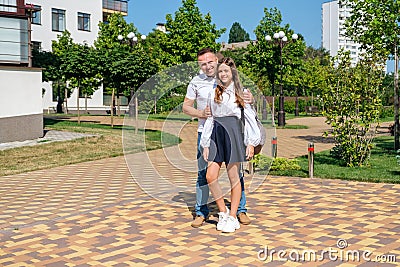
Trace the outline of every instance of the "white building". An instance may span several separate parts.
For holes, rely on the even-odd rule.
[[[128,7],[127,0],[93,0],[89,1],[75,0],[64,1],[58,0],[26,0],[40,11],[33,12],[32,25],[32,44],[34,48],[46,51],[51,51],[52,40],[57,40],[57,36],[62,34],[63,30],[68,30],[71,34],[73,41],[77,43],[92,45],[97,38],[99,30],[98,24],[106,19],[109,14],[115,12],[120,12],[126,16]],[[57,105],[56,93],[53,93],[51,84],[47,83],[43,83],[43,87],[45,91],[43,98],[43,111],[52,113]],[[110,107],[104,105],[103,96],[103,89],[101,86],[87,101],[88,110],[106,110]],[[67,101],[68,110],[75,110],[77,106],[77,94],[75,90]],[[79,98],[79,107],[85,107],[85,98]]]
[[[85,1],[77,0],[62,1],[58,0],[26,0],[27,4],[31,3],[36,7],[42,9],[33,13],[32,26],[32,41],[33,45],[46,51],[51,51],[52,40],[57,40],[57,35],[61,35],[64,30],[68,30],[70,32],[74,42],[81,43],[86,42],[90,45],[92,45],[98,34],[98,23],[103,20],[102,9],[102,1],[100,0]]]
[[[329,50],[331,56],[336,56],[339,50],[343,48],[347,51],[350,51],[351,60],[353,65],[354,65],[358,62],[361,51],[360,50],[361,45],[353,41],[349,38],[345,36],[345,22],[346,18],[350,17],[351,13],[351,9],[343,5],[339,5],[339,0],[335,0],[328,2],[322,4],[322,45],[325,49]]]
[[[41,69],[33,68],[29,67],[29,43],[28,18],[23,0],[0,0],[0,143],[15,141],[22,141],[28,139],[34,139],[43,136],[42,90],[41,88],[42,73]]]

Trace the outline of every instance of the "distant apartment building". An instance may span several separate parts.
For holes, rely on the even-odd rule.
[[[64,1],[56,0],[31,0],[29,4],[33,5],[38,10],[32,13],[32,48],[40,50],[51,51],[52,41],[57,40],[57,36],[62,34],[63,31],[68,30],[74,42],[84,44],[93,45],[99,33],[99,23],[106,20],[111,13],[118,12],[126,16],[128,11],[128,0],[93,0],[89,1],[75,0]],[[44,83],[43,86],[45,92],[43,98],[43,109],[49,112],[53,112],[57,104],[57,94],[53,91],[51,83]],[[104,110],[110,108],[104,104],[103,88],[99,88],[94,94],[87,99],[87,105],[89,110]],[[67,101],[68,110],[75,110],[77,106],[77,90],[75,90]],[[80,97],[79,102],[80,107],[85,106],[85,99]]]
[[[24,4],[24,0],[0,0],[0,143],[38,138],[43,136],[42,90],[41,86],[42,74],[41,69],[33,68],[30,67],[30,36],[28,15],[30,8]]]
[[[322,4],[322,45],[325,49],[329,50],[331,56],[336,56],[338,52],[342,48],[350,52],[351,61],[354,66],[358,62],[360,54],[360,47],[361,45],[353,41],[349,38],[345,36],[345,24],[346,18],[351,17],[351,8],[344,5],[339,4],[338,0],[327,2]]]

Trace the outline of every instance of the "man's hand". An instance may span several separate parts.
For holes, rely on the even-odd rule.
[[[245,89],[243,93],[244,95],[244,101],[246,104],[250,104],[254,103],[254,99],[252,93],[247,89]]]
[[[208,106],[206,106],[205,110],[204,108],[204,113],[206,117],[210,117],[212,115],[211,112],[211,108]]]
[[[206,146],[203,150],[203,157],[206,162],[208,162],[209,150],[208,146],[207,148]]]
[[[211,110],[209,106],[205,106],[207,107],[203,110],[198,110],[198,114],[199,112],[198,118],[206,118],[211,116]]]
[[[246,159],[249,160],[254,156],[254,146],[250,145],[248,145],[246,149]]]

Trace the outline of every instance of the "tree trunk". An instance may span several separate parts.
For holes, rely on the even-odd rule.
[[[155,95],[154,100],[154,114],[158,113],[157,112],[157,100]]]
[[[57,102],[56,113],[63,113],[62,107],[63,101],[61,97],[60,86],[59,81],[56,82],[52,84],[53,90],[54,88],[54,84],[58,85],[57,86]]]
[[[138,108],[139,110],[138,104],[138,100],[136,94],[135,97],[135,134],[139,133],[138,132]]]
[[[119,117],[121,115],[120,112],[120,103],[119,90],[117,93],[117,116]]]
[[[295,106],[295,116],[299,116],[299,102],[298,98],[299,96],[298,87],[296,87],[296,91]]]
[[[78,124],[80,124],[80,112],[79,101],[80,87],[79,89],[80,85],[80,83],[78,80],[77,95],[77,110],[78,120]]]
[[[65,88],[65,113],[68,114],[68,103],[67,105],[68,97],[68,90],[66,86]]]
[[[88,108],[87,103],[87,97],[88,99],[87,94],[85,94],[85,114],[88,114],[88,111],[87,106]]]
[[[111,127],[115,126],[114,125],[113,119],[114,113],[114,102],[115,94],[115,90],[114,87],[112,91],[111,106]]]
[[[130,117],[133,117],[134,111],[134,104],[133,100],[134,102],[133,98],[134,94],[133,93],[133,89],[131,89],[129,103],[129,110],[128,112]]]
[[[399,136],[400,129],[399,126],[399,91],[398,80],[399,76],[398,61],[399,60],[398,55],[398,51],[397,44],[395,44],[395,63],[394,84],[394,139],[395,137],[394,146],[395,150],[396,150],[400,149]]]

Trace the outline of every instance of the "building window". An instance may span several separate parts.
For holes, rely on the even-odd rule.
[[[107,9],[121,12],[126,13],[128,12],[128,1],[124,0],[103,0],[103,8]]]
[[[65,10],[56,9],[52,9],[52,30],[55,31],[62,32],[64,31],[66,27],[65,24],[66,24],[65,17]]]
[[[78,30],[86,31],[90,31],[90,14],[82,13],[78,12]]]
[[[37,51],[41,51],[41,42],[33,41],[32,42],[32,49]]]
[[[28,49],[29,45],[28,38],[28,21],[25,19],[2,17],[0,17],[0,25],[3,27],[0,27],[0,62],[9,63],[19,64],[24,63],[24,64],[29,62],[28,57]]]
[[[0,0],[0,11],[7,12],[11,12],[16,13],[17,11],[17,0]]]
[[[37,9],[36,11],[32,12],[32,24],[36,24],[40,25],[41,23],[41,6],[35,5],[34,4],[34,8]]]

